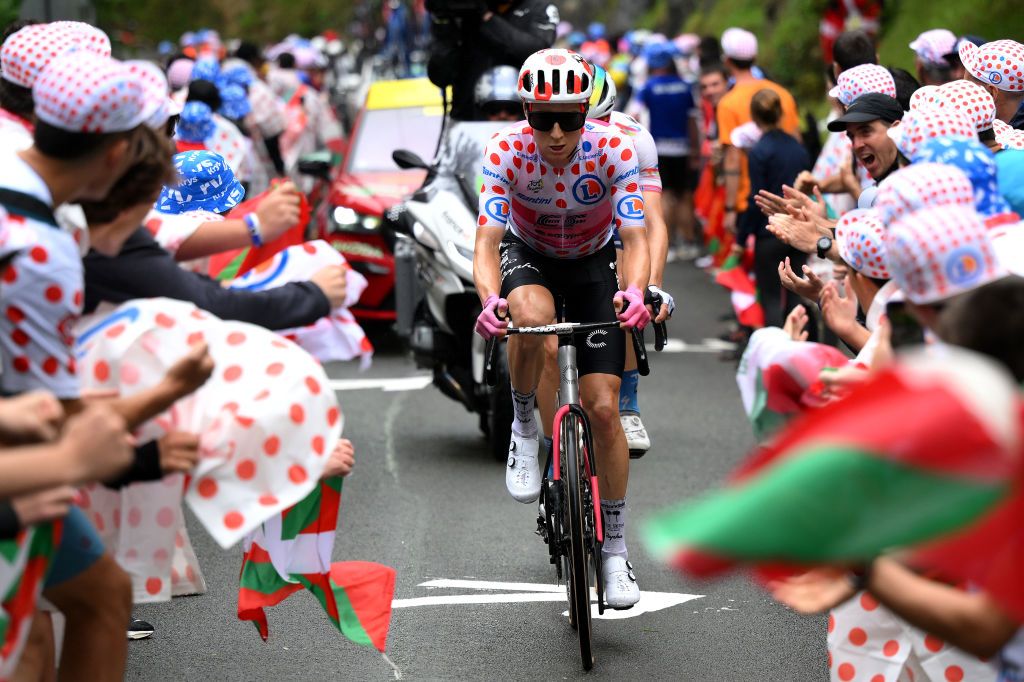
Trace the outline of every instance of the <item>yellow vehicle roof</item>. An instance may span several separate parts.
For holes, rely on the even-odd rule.
[[[426,107],[440,107],[442,103],[441,90],[427,78],[375,81],[370,87],[367,95],[366,104],[366,110]]]

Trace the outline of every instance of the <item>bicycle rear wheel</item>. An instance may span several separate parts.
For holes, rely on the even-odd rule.
[[[579,638],[583,669],[590,670],[593,666],[590,596],[591,576],[585,518],[585,502],[589,488],[589,481],[581,470],[579,445],[582,440],[582,424],[578,417],[570,413],[563,418],[562,429],[563,460],[566,479],[565,483],[566,501],[565,510],[569,544],[569,552],[566,558],[567,568],[567,579],[570,607],[570,617],[575,623]]]

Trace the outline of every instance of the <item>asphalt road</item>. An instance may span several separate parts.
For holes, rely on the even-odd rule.
[[[798,618],[741,578],[709,584],[686,581],[648,557],[632,532],[638,519],[717,484],[753,444],[733,377],[734,365],[700,349],[702,341],[722,332],[718,317],[728,308],[727,296],[691,265],[670,265],[667,285],[681,303],[670,334],[692,345],[687,352],[663,353],[653,358],[653,373],[641,383],[641,408],[654,442],[651,452],[631,467],[627,540],[643,591],[701,596],[622,620],[594,620],[596,666],[589,675],[581,671],[576,637],[563,613],[567,604],[553,601],[407,605],[394,609],[387,652],[405,679],[499,680],[504,679],[827,680],[824,618]],[[385,392],[378,389],[343,391],[339,396],[346,417],[345,435],[357,444],[357,466],[344,488],[335,558],[377,561],[397,568],[396,601],[448,595],[513,595],[528,592],[525,588],[481,590],[479,583],[431,589],[426,581],[449,580],[553,584],[556,580],[543,543],[534,533],[536,506],[516,504],[505,492],[502,465],[490,460],[474,417],[429,386],[420,390]],[[151,640],[130,643],[128,680],[388,680],[396,676],[377,651],[352,645],[335,631],[312,596],[301,592],[269,611],[271,640],[263,644],[253,626],[235,620],[240,550],[222,552],[194,522],[190,532],[210,587],[207,595],[137,608],[137,615],[154,623],[158,631]],[[402,377],[417,373],[410,361],[396,350],[379,352],[371,370],[362,376],[352,365],[329,368],[335,378]],[[671,597],[651,597],[651,602],[671,603]]]

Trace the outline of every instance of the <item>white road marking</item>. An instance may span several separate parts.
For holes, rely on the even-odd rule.
[[[414,376],[369,379],[335,379],[329,381],[329,385],[333,391],[344,391],[377,389],[387,392],[395,392],[420,390],[432,384],[432,379],[431,375],[412,375]]]
[[[385,417],[384,423],[385,445],[385,470],[398,482],[397,458],[395,451],[394,427],[398,416],[404,403],[405,395],[400,395],[389,404]]]
[[[667,340],[666,345],[662,352],[669,353],[719,353],[736,349],[736,344],[718,339],[710,338],[703,339],[701,343],[691,343],[675,338],[671,338]],[[648,349],[654,354],[653,344],[648,344]]]
[[[480,604],[566,602],[566,590],[564,585],[448,579],[438,579],[421,583],[419,587],[438,589],[464,589],[486,591],[513,590],[498,594],[472,594],[446,595],[399,599],[392,601],[392,608],[465,604]],[[592,617],[603,619],[623,619],[661,610],[703,597],[699,595],[681,593],[641,592],[641,599],[632,609],[620,611],[607,609],[603,615],[598,614],[596,603],[596,593],[591,589]],[[568,610],[562,614],[568,618]]]

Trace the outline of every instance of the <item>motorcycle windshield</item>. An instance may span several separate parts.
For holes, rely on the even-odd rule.
[[[509,122],[475,122],[459,121],[453,123],[448,130],[435,162],[435,174],[430,187],[459,193],[457,175],[461,174],[478,194],[483,181],[482,171],[484,151],[488,142],[494,134],[508,126]]]

